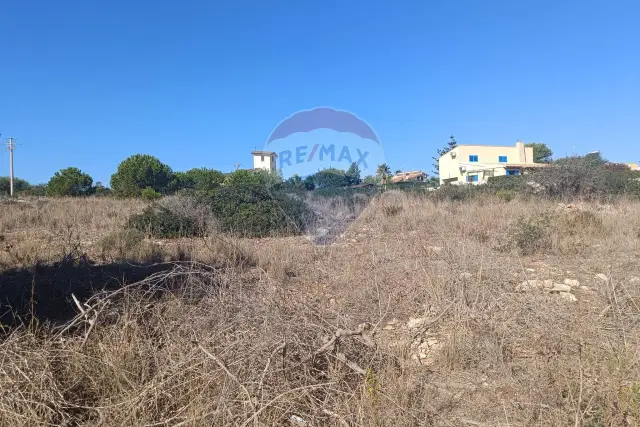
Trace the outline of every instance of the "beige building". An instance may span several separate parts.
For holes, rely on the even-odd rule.
[[[277,155],[275,152],[265,151],[254,151],[251,153],[253,156],[253,168],[266,170],[270,172],[276,172],[276,161]]]
[[[460,145],[439,158],[439,170],[440,184],[451,183],[470,183],[474,184],[485,183],[491,177],[505,175],[520,175],[524,169],[544,166],[544,164],[534,163],[533,156],[533,148],[525,146],[523,142],[519,141],[513,146]]]

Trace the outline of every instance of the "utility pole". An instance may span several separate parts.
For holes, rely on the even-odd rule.
[[[14,138],[10,137],[8,139],[7,145],[9,152],[10,162],[9,169],[10,191],[10,196],[13,197],[14,191],[14,163],[13,156],[15,145]]]

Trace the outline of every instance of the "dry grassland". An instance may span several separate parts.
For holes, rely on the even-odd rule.
[[[582,204],[564,207],[552,202],[486,199],[463,203],[438,203],[389,191],[373,202],[332,246],[315,246],[305,236],[254,240],[235,240],[216,235],[201,239],[156,242],[122,230],[129,214],[143,209],[141,202],[105,199],[55,200],[0,205],[2,245],[0,281],[21,277],[25,287],[49,273],[46,283],[63,289],[70,312],[58,317],[42,308],[48,302],[37,298],[36,316],[18,327],[4,326],[5,336],[0,343],[0,426],[495,426],[640,426],[640,202],[622,201],[606,206]],[[79,296],[85,317],[68,297],[78,283],[54,268],[40,273],[33,263],[56,260],[71,251],[99,261],[88,268],[76,259],[69,268],[104,272],[124,261],[155,262],[143,281],[95,293],[96,281]]]

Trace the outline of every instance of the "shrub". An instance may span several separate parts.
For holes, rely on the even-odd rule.
[[[277,188],[281,187],[283,181],[280,172],[271,172],[264,170],[255,170],[251,171],[247,170],[238,170],[226,175],[224,182],[226,186],[248,185],[255,186],[261,186],[271,188]]]
[[[163,196],[162,195],[151,187],[147,187],[141,191],[141,197],[143,200],[147,200],[149,201],[158,199]]]
[[[592,211],[584,210],[572,210],[559,217],[559,229],[571,236],[586,232],[599,233],[603,232],[605,227],[601,217]]]
[[[176,172],[174,178],[172,185],[172,191],[175,191],[185,189],[193,189],[199,191],[208,191],[216,188],[223,184],[225,177],[223,173],[217,170],[204,168],[196,168],[183,172]]]
[[[238,184],[234,185],[227,185],[207,194],[201,202],[208,204],[219,223],[221,231],[228,232],[247,237],[261,237],[271,235],[285,235],[298,234],[304,231],[311,218],[312,214],[304,202],[281,191],[270,191],[263,185]]]
[[[496,191],[496,196],[500,199],[506,202],[509,202],[513,200],[516,196],[516,192],[512,190],[503,189],[499,189],[501,190]]]
[[[25,189],[20,191],[20,195],[29,196],[36,196],[41,197],[46,195],[46,184],[35,184],[37,185],[32,185],[29,187]]]
[[[336,188],[345,187],[349,186],[352,178],[347,176],[344,171],[337,169],[333,168],[329,168],[320,171],[313,175],[313,181],[316,188]],[[358,172],[358,178],[359,176],[359,170]]]
[[[488,191],[493,191],[497,192],[501,190],[505,190],[517,192],[524,191],[527,189],[525,178],[526,177],[522,175],[510,176],[503,175],[505,176],[500,176],[490,177],[487,182],[487,187]]]
[[[141,214],[134,215],[129,219],[128,224],[129,228],[142,232],[149,236],[160,238],[168,238],[191,237],[202,236],[204,231],[198,227],[192,219],[175,213],[161,206],[150,206],[144,210]]]
[[[385,216],[388,217],[392,217],[397,215],[403,211],[403,206],[399,205],[392,205],[388,206],[383,206],[383,211]]]
[[[25,180],[18,178],[14,177],[14,193],[23,192],[32,186]],[[10,177],[0,177],[0,195],[10,195]]]
[[[138,257],[140,248],[144,240],[145,234],[135,229],[126,229],[111,233],[102,238],[99,243],[103,259],[110,258],[118,260],[133,259]]]
[[[550,247],[551,245],[551,231],[553,217],[548,213],[541,215],[529,217],[523,216],[519,217],[509,230],[508,241],[510,246],[515,248],[521,255],[529,255]]]
[[[640,187],[637,180],[640,176],[636,171],[632,171],[625,166],[608,163],[597,154],[591,154],[584,156],[577,156],[560,159],[553,164],[532,174],[529,179],[540,186],[544,195],[555,198],[570,199],[577,197],[588,199],[602,199],[608,197],[628,194],[633,195],[640,194]]]
[[[185,191],[176,194],[164,197],[157,202],[157,205],[168,210],[178,216],[190,219],[195,225],[197,229],[209,232],[217,229],[217,222],[210,207],[206,204],[200,202],[196,196]]]
[[[438,189],[428,193],[430,198],[435,202],[451,201],[456,202],[469,200],[475,197],[481,191],[479,186],[469,185],[454,185],[448,184],[442,186]]]
[[[161,194],[165,194],[174,178],[173,174],[170,168],[153,156],[137,154],[126,159],[119,164],[117,171],[111,178],[111,188],[115,195],[121,197],[140,197],[143,189],[150,188]]]
[[[46,196],[84,196],[92,194],[94,189],[92,186],[93,180],[89,175],[74,167],[70,167],[56,172],[46,185]]]

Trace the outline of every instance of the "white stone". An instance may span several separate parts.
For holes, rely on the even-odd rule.
[[[471,273],[467,272],[464,272],[460,274],[460,278],[464,280],[468,280],[472,279],[473,275]]]
[[[604,275],[606,274],[599,273],[594,277],[605,282],[608,282],[609,280],[608,276]]]
[[[543,287],[546,289],[550,289],[554,287],[554,283],[553,280],[549,279],[545,279],[543,283]]]
[[[562,292],[569,293],[571,290],[571,286],[564,284],[560,284],[556,283],[550,290],[549,288],[549,292],[557,292],[564,293]]]
[[[629,279],[629,283],[632,284],[636,284],[640,283],[640,277],[638,277],[634,276]]]
[[[439,254],[442,253],[443,249],[442,247],[435,247],[431,246],[433,247],[429,247],[429,250],[435,254]]]
[[[429,348],[439,347],[439,340],[433,337],[429,337],[431,338],[427,338],[426,343]]]
[[[570,279],[566,278],[563,283],[572,287],[577,287],[581,284],[580,283],[578,280],[574,279]]]
[[[589,292],[591,292],[591,289],[589,287],[585,286],[581,286],[578,288],[582,291]]]
[[[395,330],[398,323],[398,320],[394,318],[386,324],[383,328],[383,330]]]
[[[531,273],[535,273],[536,271],[535,269],[531,268],[526,268],[526,272]]]
[[[560,292],[560,297],[570,302],[576,302],[577,300],[576,296],[568,292]]]
[[[410,318],[406,325],[407,325],[407,328],[412,329],[416,329],[421,327],[427,322],[427,318],[423,317],[419,317],[421,318]]]
[[[520,285],[516,286],[516,291],[523,292],[528,292],[534,290],[540,289],[543,287],[543,283],[537,280],[533,279],[531,280],[527,280],[523,281]]]

